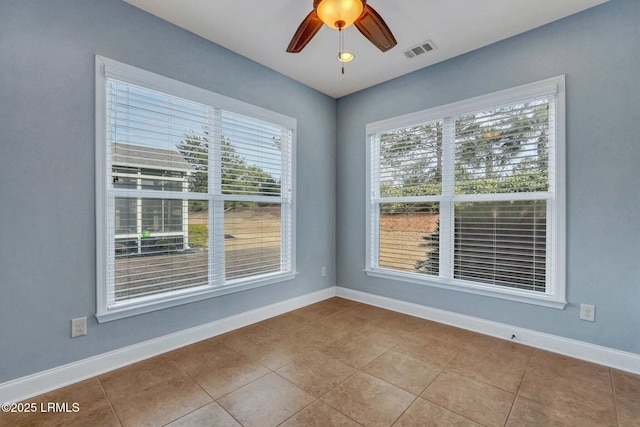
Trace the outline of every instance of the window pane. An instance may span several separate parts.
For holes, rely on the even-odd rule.
[[[380,205],[379,236],[379,267],[384,268],[409,272],[429,274],[438,276],[439,270],[439,203],[384,203]]]
[[[227,111],[222,111],[222,139],[221,143],[222,153],[222,193],[227,194],[234,194],[280,196],[283,166],[282,154],[283,142],[287,148],[291,133],[286,129],[277,125]]]
[[[188,192],[204,193],[208,192],[209,170],[209,134],[205,131],[200,134],[192,133],[187,133],[176,147],[181,156],[190,165],[187,170],[188,180]],[[174,191],[183,191],[175,189]]]
[[[456,194],[498,193],[546,191],[548,187],[549,137],[549,102],[546,98],[461,116],[456,119],[456,135],[455,139],[456,153]]]
[[[546,268],[546,201],[508,201],[498,202],[455,203],[455,235],[454,278],[541,292],[545,292]]]
[[[141,218],[142,232],[149,234],[172,232],[182,232],[184,224],[184,217],[186,216],[188,205],[188,201],[169,199],[149,199],[143,198],[141,201]]]
[[[379,181],[381,197],[417,196],[422,195],[436,195],[441,194],[442,173],[442,122],[438,121],[387,132],[380,135],[379,172]]]
[[[192,157],[196,155],[183,146],[176,149],[154,148],[118,143],[113,145],[113,161],[112,182],[115,188],[135,189],[139,187],[144,190],[207,192],[207,172],[206,157]],[[133,166],[143,164],[146,168],[137,168]],[[150,169],[155,165],[158,169]]]
[[[115,198],[115,231],[117,235],[137,234],[137,199],[125,198]]]
[[[96,150],[102,167],[98,167],[98,181],[105,195],[96,199],[96,207],[103,212],[97,216],[98,241],[105,246],[98,249],[98,318],[109,320],[156,309],[158,305],[171,306],[189,300],[211,297],[289,279],[294,268],[293,169],[296,119],[240,102],[235,103],[217,94],[100,57],[96,84],[104,89],[96,98],[97,111],[104,114],[104,130],[96,137]],[[222,105],[228,106],[236,111],[227,111]],[[144,87],[149,82],[155,89]]]
[[[138,204],[138,199],[118,199],[117,202],[131,206],[139,206],[139,214],[145,209],[166,209],[172,225],[164,230],[153,230],[145,229],[142,223],[153,222],[153,217],[138,215],[138,229],[143,230],[136,234],[129,233],[123,234],[116,232],[115,241],[115,263],[110,274],[115,278],[114,301],[120,302],[137,297],[207,285],[209,277],[208,266],[208,219],[206,202],[200,202],[205,207],[197,212],[184,208],[189,202],[181,200],[143,199]],[[172,214],[171,209],[177,210]]]
[[[112,172],[112,182],[114,188],[131,189],[136,189],[138,184],[138,180],[139,170],[134,168],[126,168],[114,166]]]
[[[225,202],[224,220],[225,224],[225,276],[226,280],[281,271],[281,248],[282,240],[281,217],[281,204],[274,204],[243,202]]]
[[[182,179],[185,184],[185,190],[196,192],[207,192],[208,154],[208,132],[209,108],[204,105],[121,82],[108,78],[109,126],[111,160],[114,170],[113,180],[114,184],[120,179],[115,169],[124,168],[133,168],[142,169],[142,177],[148,178],[142,184],[143,189],[182,191],[183,186],[170,188],[165,185],[169,180],[148,180],[149,174]]]

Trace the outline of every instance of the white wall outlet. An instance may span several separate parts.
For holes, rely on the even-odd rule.
[[[321,277],[326,277],[326,266],[322,266],[321,269]]]
[[[585,304],[581,304],[580,307],[580,319],[583,320],[595,322],[595,306],[593,305]]]
[[[75,337],[82,336],[87,334],[87,320],[86,316],[81,318],[71,319],[71,338]]]

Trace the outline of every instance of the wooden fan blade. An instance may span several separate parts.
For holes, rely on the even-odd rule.
[[[318,16],[315,9],[303,20],[303,21],[298,28],[290,42],[286,51],[290,53],[299,53],[310,41],[320,29],[322,27],[323,23]]]
[[[356,20],[354,24],[361,33],[372,43],[383,52],[385,52],[397,45],[397,41],[380,15],[371,7],[365,4],[364,10],[361,16]]]

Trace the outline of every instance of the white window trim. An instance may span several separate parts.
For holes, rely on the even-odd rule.
[[[561,75],[540,81],[416,112],[371,123],[366,125],[366,224],[365,273],[369,276],[424,285],[559,309],[563,309],[566,305],[566,202],[565,187],[566,153],[565,142],[566,138],[565,121],[565,76]],[[550,210],[553,214],[553,225],[547,245],[552,245],[554,249],[550,272],[553,278],[553,288],[543,294],[519,289],[461,281],[376,267],[372,259],[378,255],[379,243],[377,231],[379,224],[378,206],[374,199],[379,189],[371,181],[372,150],[373,136],[379,133],[394,129],[432,121],[469,112],[498,106],[551,93],[555,94],[555,169],[550,186],[555,195]],[[390,198],[391,202],[416,201],[416,198]],[[423,201],[440,201],[442,196],[425,196]],[[503,196],[511,201],[518,196],[511,193]],[[478,196],[468,195],[472,200]],[[529,194],[525,197],[529,199],[534,195]]]
[[[297,120],[293,118],[172,79],[113,60],[96,55],[96,84],[95,88],[96,106],[95,127],[96,151],[95,155],[96,173],[96,251],[97,319],[100,323],[154,311],[175,306],[291,280],[296,277],[296,205],[295,201],[296,187],[296,136]],[[242,114],[257,119],[278,124],[293,130],[291,145],[291,194],[276,198],[284,205],[290,206],[291,212],[289,227],[291,235],[281,250],[289,251],[291,262],[291,271],[265,274],[255,278],[247,278],[229,281],[223,286],[209,286],[173,292],[168,296],[141,298],[128,304],[122,304],[116,308],[108,308],[107,274],[108,244],[110,240],[107,224],[107,193],[105,180],[108,175],[107,130],[106,120],[107,110],[106,82],[108,78],[118,79],[150,89]],[[209,227],[209,232],[213,234],[213,227]]]

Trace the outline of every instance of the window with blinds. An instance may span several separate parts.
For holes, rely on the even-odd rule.
[[[541,301],[551,306],[564,305],[564,192],[564,112],[564,77],[559,77],[477,98],[367,125],[369,190],[367,272],[374,275],[499,296],[526,302]]]
[[[103,58],[97,57],[99,91],[97,112],[98,200],[98,280],[99,286],[98,319],[107,320],[288,279],[294,274],[293,179],[293,153],[295,120]]]

